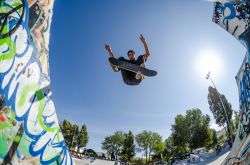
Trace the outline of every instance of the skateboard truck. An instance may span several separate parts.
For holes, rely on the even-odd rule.
[[[142,79],[144,79],[144,75],[139,71],[136,75],[135,77],[137,80]]]

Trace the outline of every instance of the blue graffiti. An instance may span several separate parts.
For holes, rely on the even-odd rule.
[[[223,15],[225,18],[226,19],[234,19],[236,17],[236,13],[235,6],[231,3],[225,3],[223,7],[222,6],[222,11]],[[228,8],[230,11],[230,15],[226,16],[225,13],[225,12]]]
[[[47,81],[46,75],[42,74],[42,67],[37,55],[38,51],[36,46],[31,38],[29,26],[28,27],[29,9],[28,3],[29,2],[25,1],[24,6],[25,13],[21,23],[18,30],[22,31],[27,37],[26,41],[23,42],[25,46],[21,52],[16,53],[8,69],[0,74],[1,87],[0,88],[0,93],[6,98],[5,101],[6,106],[10,107],[16,112],[16,116],[15,120],[23,124],[25,133],[30,140],[29,151],[30,155],[34,157],[39,156],[41,164],[48,164],[52,163],[57,162],[57,164],[73,164],[73,161],[65,144],[63,138],[59,138],[60,131],[49,132],[46,130],[42,130],[38,132],[32,132],[29,127],[30,123],[36,124],[38,119],[33,119],[34,112],[32,109],[35,105],[37,100],[36,95],[32,95],[33,98],[31,103],[28,98],[29,105],[23,109],[22,113],[17,113],[16,105],[20,96],[20,94],[18,98],[18,90],[21,88],[22,82],[18,80],[23,78],[26,71],[27,75],[30,67],[34,65],[38,68],[40,74],[38,84],[42,84],[43,81]],[[54,109],[50,109],[50,114],[46,115],[42,114],[43,123],[46,127],[50,128],[57,125],[57,122],[49,120],[48,118],[52,118],[56,115]],[[22,66],[19,71],[13,72],[14,64],[19,60],[25,58],[28,60],[21,64]],[[51,102],[50,98],[46,96],[46,93],[42,93],[44,96],[45,106]],[[14,33],[12,37],[16,45],[19,36]],[[49,158],[47,152],[52,150],[57,152]],[[3,82],[7,82],[7,84],[3,86]],[[9,77],[8,82],[6,79]],[[37,91],[31,91],[34,93]],[[44,159],[44,154],[46,156]],[[41,145],[41,141],[43,142]]]
[[[240,139],[242,139],[245,135],[246,134],[250,132],[250,76],[249,63],[245,63],[245,70],[244,70],[242,79],[240,82],[240,95],[239,99],[240,103],[240,109],[242,110],[242,114],[240,119],[241,123],[240,130]]]

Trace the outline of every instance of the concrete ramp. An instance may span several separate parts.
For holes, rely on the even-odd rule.
[[[239,111],[240,118],[240,122],[232,149],[230,153],[226,159],[223,164],[228,164],[239,163],[243,165],[249,165],[250,163],[250,102],[250,58],[249,54],[250,50],[250,30],[249,25],[250,13],[245,10],[249,10],[250,2],[247,0],[235,1],[237,0],[215,0],[213,2],[214,8],[213,21],[224,29],[226,30],[238,40],[239,40],[241,44],[246,47],[247,51],[245,58],[242,64],[236,77],[236,81],[238,86],[239,100],[239,105],[240,113]]]

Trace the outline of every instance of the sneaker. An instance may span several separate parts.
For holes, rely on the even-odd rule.
[[[135,77],[137,80],[142,79],[144,79],[144,75],[140,72],[138,72]]]

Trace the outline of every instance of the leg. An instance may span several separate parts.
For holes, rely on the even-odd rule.
[[[120,71],[120,68],[114,66],[110,64],[112,68],[113,71],[116,72]],[[109,57],[109,59],[111,58],[115,58],[113,57]]]
[[[136,74],[132,72],[125,70],[121,69],[121,72],[124,83],[128,85],[139,85],[142,79],[138,79],[134,78],[136,77]]]
[[[139,65],[141,67],[145,67],[145,63],[146,61],[144,55],[140,55],[137,59],[137,65]]]

